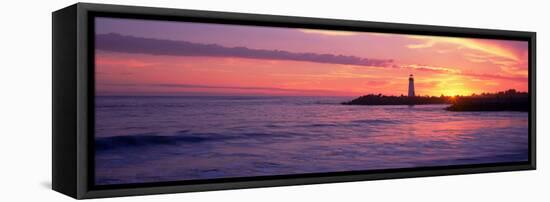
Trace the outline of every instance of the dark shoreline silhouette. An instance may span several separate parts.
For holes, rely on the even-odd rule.
[[[416,96],[412,97],[406,96],[391,96],[370,94],[359,97],[350,101],[341,103],[345,105],[413,105],[436,104],[451,104],[447,107],[445,109],[449,111],[520,111],[525,112],[529,111],[529,94],[526,92],[519,92],[514,89],[508,89],[510,90],[493,93],[473,94],[469,96],[444,96],[442,95],[438,97],[434,96]]]
[[[436,96],[417,96],[411,97],[400,95],[402,96],[388,96],[380,94],[377,95],[371,94],[365,95],[352,100],[348,102],[344,102],[341,104],[348,105],[412,105],[435,104],[451,104],[450,97],[448,96],[434,97]]]

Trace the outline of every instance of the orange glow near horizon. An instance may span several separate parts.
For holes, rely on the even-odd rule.
[[[391,60],[388,65],[366,64],[344,64],[347,62],[310,59],[280,59],[275,56],[249,56],[241,54],[236,56],[212,55],[170,55],[102,50],[96,50],[95,60],[97,93],[101,95],[173,95],[186,94],[311,96],[358,96],[366,94],[407,95],[408,74],[414,74],[416,94],[433,96],[446,95],[469,95],[474,93],[493,92],[515,89],[524,92],[528,90],[528,52],[527,42],[461,38],[337,31],[281,28],[269,28],[285,34],[290,43],[284,47],[285,42],[267,38],[263,40],[252,37],[248,40],[243,41],[241,35],[245,36],[261,28],[242,26],[242,32],[235,31],[224,33],[208,33],[213,36],[188,37],[180,40],[201,44],[209,44],[207,40],[217,40],[222,36],[225,41],[211,42],[232,51],[231,47],[244,47],[251,49],[245,54],[253,54],[257,50],[279,50],[298,55],[302,53],[329,54]],[[163,39],[162,36],[143,35],[144,37]],[[121,33],[129,36],[136,33]],[[180,26],[192,26],[184,24]]]

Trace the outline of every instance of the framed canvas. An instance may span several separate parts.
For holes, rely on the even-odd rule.
[[[280,16],[158,8],[79,3],[53,12],[53,189],[75,198],[89,198],[338,182],[460,174],[528,170],[535,170],[535,91],[535,32],[527,32]]]

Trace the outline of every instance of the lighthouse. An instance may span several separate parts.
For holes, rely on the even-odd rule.
[[[409,79],[408,95],[410,97],[414,97],[415,95],[414,85],[414,81],[413,74],[410,74]]]

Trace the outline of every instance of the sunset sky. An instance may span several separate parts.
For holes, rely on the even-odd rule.
[[[528,43],[524,41],[514,41],[390,34],[249,26],[105,18],[96,18],[96,90],[98,95],[277,95],[300,96],[357,96],[371,93],[391,95],[407,94],[408,74],[414,74],[417,95],[468,95],[473,93],[494,92],[513,88],[522,91],[528,91]]]

